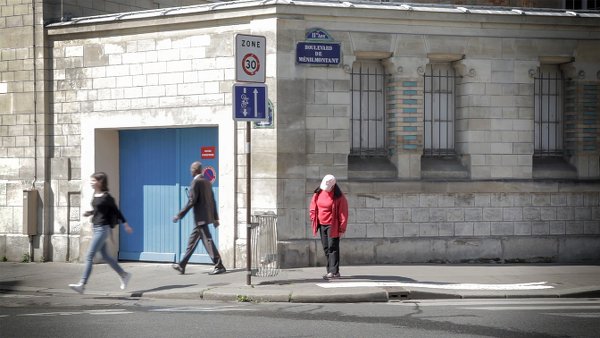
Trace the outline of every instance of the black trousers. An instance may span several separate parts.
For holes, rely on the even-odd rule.
[[[319,225],[319,231],[326,259],[327,265],[327,272],[335,274],[339,272],[339,266],[340,256],[339,245],[340,239],[339,237],[335,238],[330,237],[331,229],[331,225]]]
[[[196,225],[193,230],[189,238],[187,247],[186,252],[182,258],[179,264],[181,268],[185,270],[187,264],[198,244],[201,238],[206,250],[211,259],[216,267],[223,267],[222,261],[220,255],[216,246],[210,233],[208,224],[201,225]]]

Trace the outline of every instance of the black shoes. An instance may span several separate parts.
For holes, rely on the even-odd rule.
[[[178,264],[174,264],[173,263],[172,268],[177,271],[182,275],[185,274],[185,269],[183,268]]]
[[[221,266],[222,267],[216,267],[212,270],[214,271],[209,272],[209,275],[215,275],[225,273],[226,271],[225,267]]]
[[[226,271],[225,267],[221,266],[222,267],[215,267],[210,273],[209,271],[209,275],[215,275],[225,273]],[[182,275],[185,274],[185,269],[183,268],[178,264],[172,264],[172,268],[177,271]]]

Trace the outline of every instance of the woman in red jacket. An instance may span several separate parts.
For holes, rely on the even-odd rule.
[[[310,216],[312,223],[313,234],[315,235],[319,232],[327,262],[327,274],[322,277],[325,279],[333,279],[340,278],[339,267],[339,259],[340,255],[339,250],[340,237],[345,233],[348,219],[348,204],[346,198],[337,184],[334,175],[326,175],[323,179],[320,185],[314,192],[310,205]]]

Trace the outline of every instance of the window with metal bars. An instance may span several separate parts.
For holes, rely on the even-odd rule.
[[[455,83],[456,77],[453,69],[450,64],[429,64],[424,75],[424,156],[442,157],[455,155]]]
[[[547,65],[540,68],[535,79],[534,100],[535,109],[534,114],[534,155],[541,157],[554,156],[561,156],[563,153],[563,127],[562,122],[564,94],[564,83],[561,71],[556,65]]]
[[[385,98],[384,83],[385,77],[383,65],[376,61],[360,61],[353,65],[351,76],[352,77],[351,86],[352,101],[351,110],[351,155],[364,156],[387,156],[386,143],[385,114]]]
[[[567,9],[582,10],[580,9],[586,10],[584,9],[591,10],[599,10],[600,8],[600,0],[564,0],[564,8]]]

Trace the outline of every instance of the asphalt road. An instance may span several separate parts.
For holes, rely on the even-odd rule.
[[[82,296],[66,294],[0,294],[0,337],[210,337],[445,337],[597,337],[600,330],[600,299],[500,299],[412,301],[381,303],[339,304],[249,303],[241,302],[213,302],[193,300],[142,299],[99,296]]]

